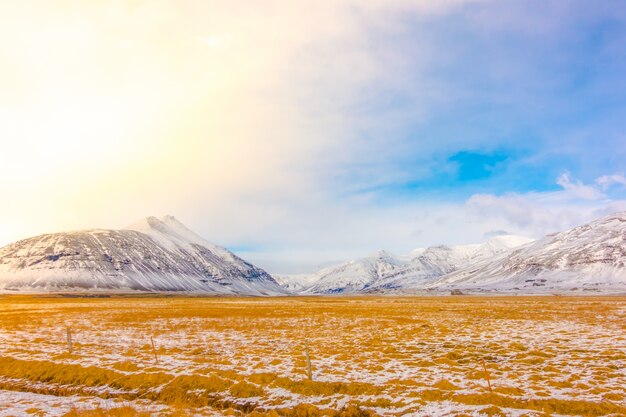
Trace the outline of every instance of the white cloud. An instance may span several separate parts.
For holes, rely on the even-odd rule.
[[[593,218],[593,213],[600,207],[595,205],[591,206],[571,205],[561,203],[557,201],[547,202],[559,197],[553,193],[533,193],[523,194],[512,193],[499,196],[488,194],[478,194],[471,197],[466,203],[467,207],[473,215],[485,221],[489,220],[500,219],[505,221],[509,228],[515,230],[515,233],[537,238],[549,233],[564,230]]]
[[[626,187],[626,177],[622,174],[614,174],[610,175],[605,175],[600,177],[596,179],[596,183],[601,186],[603,190],[607,190],[609,188],[613,185],[620,185]]]
[[[561,231],[592,220],[609,213],[626,209],[626,201],[616,200],[611,200],[593,185],[585,184],[578,180],[572,180],[568,173],[562,173],[555,182],[564,189],[557,191],[521,193],[509,193],[499,196],[491,194],[477,194],[468,199],[466,205],[473,215],[482,219],[500,219],[505,221],[510,227],[514,227],[518,233],[538,238],[548,233]]]
[[[596,200],[605,197],[599,190],[592,186],[583,184],[580,180],[572,181],[569,173],[565,172],[557,178],[556,183],[564,189],[571,198],[579,198],[587,200]]]

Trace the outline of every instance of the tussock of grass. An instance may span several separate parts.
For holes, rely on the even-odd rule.
[[[518,342],[513,342],[509,344],[509,349],[516,351],[522,351],[520,352],[526,351],[529,349],[524,345]]]
[[[339,410],[325,409],[321,409],[313,405],[307,404],[301,404],[291,408],[280,409],[264,414],[257,414],[260,416],[273,416],[296,417],[374,417],[378,415],[372,411],[364,409],[357,405],[351,404]]]
[[[131,372],[135,372],[139,371],[140,368],[134,363],[129,361],[121,361],[123,362],[119,362],[112,364],[112,368],[113,368],[120,371]]]
[[[338,394],[343,394],[352,396],[365,395],[374,395],[381,393],[381,388],[371,384],[356,382],[347,383],[339,382],[326,382],[306,380],[293,380],[282,377],[274,379],[273,385],[286,389],[298,394],[309,396],[326,396]]]
[[[431,402],[447,400],[451,397],[451,394],[448,392],[436,389],[429,389],[418,392],[417,394],[420,398],[427,402]]]
[[[207,377],[198,375],[182,375],[176,377],[164,386],[160,391],[150,394],[149,398],[168,404],[182,404],[192,407],[202,407],[214,404],[216,401],[215,397],[209,395],[227,391],[233,385],[232,381],[227,380],[213,375]]]
[[[524,391],[521,389],[516,387],[498,386],[493,389],[494,392],[506,395],[516,396],[520,396],[524,395]]]
[[[504,412],[498,407],[496,406],[491,406],[480,410],[480,413],[489,416],[500,416],[504,417],[505,416]]]
[[[37,382],[52,383],[62,385],[96,386],[105,385],[110,382],[122,378],[124,375],[113,371],[92,366],[86,367],[78,365],[66,365],[45,361],[23,360],[6,357],[0,357],[0,374],[9,378],[24,379]]]
[[[235,397],[241,398],[258,397],[262,397],[265,393],[264,389],[257,385],[245,382],[238,382],[230,387],[230,394]]]
[[[598,403],[594,403],[586,401],[551,399],[533,399],[525,400],[512,397],[504,396],[494,393],[486,394],[463,394],[455,395],[452,399],[457,402],[470,405],[493,405],[502,407],[537,410],[540,411],[565,415],[594,416],[601,416],[611,414],[626,415],[626,407],[616,404],[606,402]]]
[[[113,408],[109,409],[99,408],[87,410],[82,410],[75,408],[64,414],[62,417],[150,417],[150,413],[146,412],[142,412],[135,409],[129,406],[123,406],[121,407]]]
[[[438,383],[433,384],[433,388],[436,388],[440,390],[451,391],[458,390],[461,388],[444,379],[441,380],[437,382]]]
[[[266,386],[271,384],[271,383],[279,377],[276,374],[272,373],[256,373],[258,374],[253,374],[249,376],[248,375],[248,380],[253,383]]]

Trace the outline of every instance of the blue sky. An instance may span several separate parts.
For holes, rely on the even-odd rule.
[[[495,221],[503,218],[502,229],[535,237],[582,222],[611,210],[623,209],[626,192],[622,179],[600,186],[597,180],[608,175],[623,176],[626,166],[626,53],[626,5],[619,2],[540,2],[470,2],[438,14],[401,13],[393,16],[395,25],[374,24],[365,31],[367,53],[383,67],[382,73],[357,86],[338,112],[349,121],[354,157],[346,163],[336,165],[330,175],[338,201],[366,196],[368,204],[384,207],[427,207],[432,212],[438,206],[466,208],[480,200],[471,196],[487,195],[494,198],[483,210]],[[534,220],[507,218],[514,215],[506,212],[507,199],[519,199],[538,209]],[[437,243],[440,234],[424,234],[420,244]],[[322,80],[335,85],[332,70]],[[460,241],[461,234],[448,240]],[[583,192],[589,188],[598,192]],[[336,53],[334,46],[328,54]]]
[[[443,190],[460,198],[478,190],[495,193],[557,190],[555,178],[565,171],[584,181],[592,181],[608,172],[623,172],[626,153],[624,125],[626,119],[625,86],[626,60],[621,51],[626,50],[626,27],[623,20],[625,5],[615,2],[598,12],[587,2],[568,2],[569,7],[551,7],[551,2],[526,2],[522,4],[506,3],[495,8],[492,3],[468,5],[453,13],[433,18],[403,18],[406,29],[401,38],[399,54],[409,53],[407,66],[419,67],[420,54],[410,56],[411,46],[425,37],[436,52],[423,72],[416,71],[416,78],[405,85],[398,85],[396,91],[380,90],[378,85],[366,86],[372,89],[367,116],[384,124],[388,114],[411,111],[419,102],[421,84],[435,85],[442,90],[427,110],[426,120],[411,119],[378,133],[381,137],[389,135],[389,142],[401,141],[402,152],[383,162],[388,170],[397,170],[405,180],[381,184],[376,190],[387,198],[405,197],[418,190],[423,192]],[[389,47],[386,38],[379,48]],[[487,24],[480,18],[489,15]],[[495,10],[511,7],[518,10]],[[617,194],[624,190],[614,189]]]
[[[147,1],[57,5],[31,0],[0,7],[0,85],[6,93],[0,99],[0,135],[5,151],[0,169],[0,194],[12,197],[0,209],[0,244],[38,233],[90,227],[121,227],[147,215],[172,214],[209,240],[224,245],[272,272],[304,272],[384,248],[400,254],[422,245],[475,243],[502,232],[538,237],[626,208],[626,4],[622,1],[578,1],[414,0],[311,2],[271,0],[256,3],[181,1]]]

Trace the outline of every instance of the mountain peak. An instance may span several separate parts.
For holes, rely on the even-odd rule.
[[[266,272],[244,261],[222,247],[212,244],[190,230],[172,216],[155,217],[149,216],[121,230],[107,229],[93,229],[70,233],[64,232],[32,237],[0,249],[0,292],[5,290],[24,289],[31,291],[85,291],[90,290],[103,291],[195,291],[224,294],[279,294],[284,292]]]
[[[148,234],[158,233],[180,238],[192,242],[204,241],[205,240],[192,231],[179,221],[173,215],[166,215],[160,218],[153,216],[149,216],[138,221],[124,228],[127,230],[132,230]]]
[[[518,247],[536,241],[533,239],[522,236],[509,234],[492,237],[482,245],[488,245],[495,248],[499,248],[504,249]]]
[[[129,230],[146,229],[146,228],[157,229],[161,228],[165,225],[171,226],[175,225],[184,227],[185,226],[172,215],[166,215],[160,218],[156,216],[149,216],[142,219],[124,228]]]
[[[150,229],[157,229],[164,224],[158,217],[154,216],[148,216],[123,228],[129,230],[142,231]]]
[[[140,220],[124,228],[127,230],[133,230],[147,235],[158,242],[162,245],[171,248],[182,245],[198,244],[207,248],[225,258],[231,259],[233,255],[230,251],[222,247],[209,242],[183,224],[172,215],[166,215],[160,218],[154,216],[150,216]]]
[[[394,259],[397,257],[388,251],[383,249],[384,250],[379,250],[373,253],[372,253],[368,256],[366,258],[387,259]]]
[[[182,226],[186,228],[183,223],[180,222],[177,218],[172,215],[166,215],[160,218],[160,220],[164,223],[169,225]]]

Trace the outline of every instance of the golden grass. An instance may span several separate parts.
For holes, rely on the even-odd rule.
[[[594,416],[626,414],[626,375],[624,369],[626,334],[626,299],[622,297],[442,297],[266,298],[116,297],[104,299],[48,297],[0,296],[0,334],[7,343],[0,358],[0,385],[1,389],[66,397],[77,395],[125,400],[130,405],[109,409],[73,409],[68,416],[139,415],[190,415],[212,411],[226,415],[291,416],[333,416],[400,415],[431,403],[451,401],[462,415],[479,411],[486,415],[499,415],[512,408],[529,413]],[[307,335],[314,378],[308,381],[303,333]],[[71,325],[73,353],[67,354],[66,327]],[[493,392],[488,392],[482,360],[486,363]],[[40,410],[33,406],[32,416]]]
[[[528,400],[501,395],[494,393],[486,393],[484,394],[463,394],[452,397],[454,401],[465,404],[472,405],[494,405],[502,407],[535,410],[563,415],[590,416],[599,416],[615,414],[620,415],[626,415],[626,407],[608,402],[592,403],[594,402],[571,400],[547,399],[532,399]]]
[[[64,414],[62,417],[150,417],[150,413],[139,411],[129,406],[118,407],[109,409],[99,408],[87,410],[83,410],[75,408],[69,412]]]

